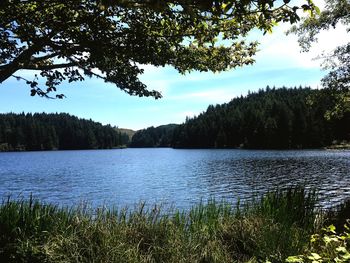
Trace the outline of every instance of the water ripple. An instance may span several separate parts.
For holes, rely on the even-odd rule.
[[[14,197],[21,196],[28,197],[30,193],[46,202],[50,202],[61,205],[76,205],[84,201],[96,206],[107,204],[111,206],[133,206],[142,200],[152,204],[156,202],[174,206],[185,209],[197,202],[211,198],[230,200],[234,202],[238,199],[246,200],[252,197],[277,188],[283,188],[293,185],[303,185],[307,188],[316,188],[319,192],[321,205],[328,206],[350,197],[350,151],[331,151],[321,150],[299,151],[261,151],[239,150],[185,150],[163,149],[125,149],[119,150],[37,152],[9,153],[0,153],[0,196],[5,197],[10,194]]]

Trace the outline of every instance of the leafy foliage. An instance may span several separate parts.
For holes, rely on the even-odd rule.
[[[292,256],[288,257],[286,261],[290,263],[296,262],[299,263],[315,263],[330,262],[345,263],[350,261],[350,229],[348,225],[345,225],[345,229],[344,233],[340,234],[336,234],[336,229],[334,225],[331,225],[323,229],[323,234],[315,234],[311,236],[310,247],[302,255],[296,256]]]
[[[292,148],[312,148],[330,145],[335,140],[350,140],[350,113],[345,113],[341,119],[327,120],[324,116],[330,106],[333,102],[333,98],[327,95],[324,90],[315,90],[298,88],[290,89],[285,88],[277,89],[268,87],[255,93],[251,93],[246,97],[235,98],[229,103],[215,106],[210,105],[205,112],[196,117],[187,119],[185,123],[174,130],[173,147],[198,148],[221,148],[230,147],[287,149]],[[313,97],[319,98],[314,101]]]
[[[122,90],[131,95],[161,97],[159,92],[148,89],[137,77],[144,72],[139,64],[151,64],[157,66],[171,65],[181,73],[192,70],[207,71],[220,71],[253,63],[253,57],[257,50],[257,43],[247,41],[245,37],[252,30],[256,28],[265,32],[270,31],[275,24],[281,21],[294,23],[299,20],[297,10],[302,9],[314,12],[315,8],[311,0],[307,0],[301,7],[288,5],[289,1],[259,0],[234,1],[230,0],[165,0],[25,0],[1,0],[0,5],[0,83],[13,76],[20,80],[24,79],[30,88],[32,96],[36,95],[48,97],[50,92],[55,92],[59,84],[66,80],[72,82],[84,80],[84,76],[94,76],[116,85]],[[30,70],[37,71],[32,80],[15,73],[20,70]],[[45,79],[46,88],[40,88],[40,78]],[[64,94],[57,94],[56,97],[63,98]],[[224,39],[225,45],[217,40]]]
[[[0,151],[23,150],[41,150],[64,149],[86,149],[111,148],[127,144],[129,139],[127,135],[118,131],[109,125],[105,125],[89,120],[80,119],[74,116],[67,114],[47,114],[43,113],[27,114],[17,114],[10,113],[6,114],[0,114]]]
[[[323,59],[323,64],[325,69],[329,70],[329,72],[322,80],[322,85],[329,90],[328,95],[334,97],[334,102],[327,112],[327,118],[341,118],[344,112],[350,112],[350,44],[349,42],[343,45],[340,45],[329,54],[323,54],[319,57]],[[289,31],[298,35],[300,45],[304,51],[309,51],[312,45],[318,42],[318,34],[322,31],[337,27],[341,24],[346,27],[346,32],[350,33],[350,4],[348,0],[326,0],[326,5],[324,10],[318,14],[305,18],[299,26],[295,26]],[[346,39],[347,36],[339,36],[339,39]],[[342,93],[337,92],[341,89]]]

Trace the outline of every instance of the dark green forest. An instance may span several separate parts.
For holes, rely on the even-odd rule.
[[[172,143],[172,147],[197,148],[234,148],[238,147],[260,149],[290,149],[317,148],[327,146],[337,142],[350,139],[350,112],[345,113],[338,118],[329,119],[325,117],[327,110],[335,104],[331,97],[327,95],[325,90],[313,90],[309,88],[293,88],[289,89],[285,87],[277,89],[268,87],[264,90],[260,90],[245,97],[236,98],[225,104],[214,106],[210,105],[207,110],[196,117],[186,120],[186,122],[175,129]]]
[[[187,118],[185,123],[181,125],[160,126],[156,128],[152,127],[137,132],[132,138],[131,147],[144,147],[171,146],[177,148],[236,148],[259,149],[293,149],[318,148],[332,145],[344,141],[350,141],[350,114],[346,112],[338,118],[329,119],[325,117],[328,110],[334,106],[334,97],[328,95],[327,90],[313,90],[309,88],[268,88],[234,99],[227,103],[215,106],[210,105],[206,111],[193,118]]]
[[[167,124],[169,125],[164,125],[157,127],[150,127],[146,129],[140,130],[135,133],[132,138],[132,140],[129,146],[132,147],[169,147],[172,145],[173,135],[174,129],[179,125],[175,124]]]
[[[173,124],[151,127],[136,132],[129,143],[129,135],[114,127],[89,120],[82,119],[65,113],[57,114],[36,113],[32,114],[16,114],[12,113],[0,114],[0,151],[44,150],[91,149],[105,149],[128,145],[130,147],[163,147],[186,148],[236,148],[259,149],[291,149],[320,148],[344,141],[350,141],[350,113],[346,112],[340,116],[330,119],[325,117],[327,112],[333,105],[332,97],[327,95],[326,91],[307,88],[268,88],[233,99],[228,103],[220,105],[210,105],[207,110],[196,117],[186,119],[185,123],[179,125]]]
[[[114,127],[89,120],[82,119],[65,113],[55,114],[38,113],[32,114],[20,114],[8,113],[6,114],[0,114],[0,151],[44,150],[57,150],[84,149],[105,149],[117,147],[125,145],[130,141],[128,135],[119,131]]]

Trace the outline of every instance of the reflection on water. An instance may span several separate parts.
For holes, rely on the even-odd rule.
[[[203,199],[212,198],[235,201],[239,199],[244,200],[276,188],[284,188],[291,185],[303,185],[308,188],[317,188],[320,194],[322,205],[334,204],[350,196],[350,151],[326,151],[322,150],[302,151],[262,151],[240,150],[185,150],[163,149],[125,149],[121,150],[73,151],[5,153],[0,153],[0,196],[4,197],[10,194],[14,197],[21,196],[28,197],[30,193],[44,201],[62,205],[78,204],[83,200],[95,205],[133,206],[142,200],[148,203],[161,203],[173,205],[179,208],[187,208]]]

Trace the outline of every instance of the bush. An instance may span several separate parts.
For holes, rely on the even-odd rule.
[[[309,247],[305,251],[302,255],[295,256],[291,256],[287,258],[286,262],[293,263],[316,263],[329,262],[346,263],[350,262],[350,229],[348,224],[344,226],[345,229],[343,233],[339,234],[336,233],[336,229],[334,224],[322,229],[322,234],[315,234],[311,236]]]

